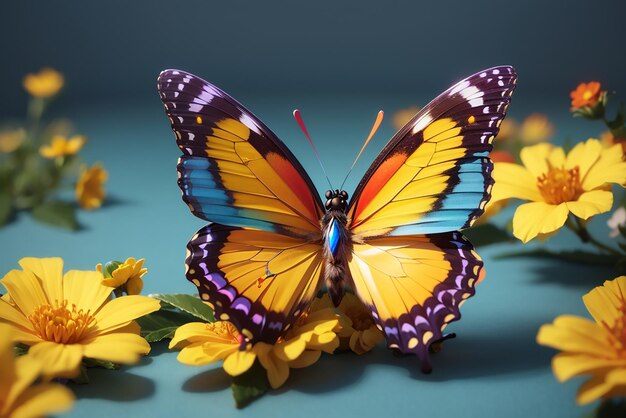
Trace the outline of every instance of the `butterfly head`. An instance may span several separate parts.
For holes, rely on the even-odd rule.
[[[337,189],[333,190],[327,190],[325,193],[326,200],[325,207],[327,211],[331,210],[345,212],[347,208],[348,194],[345,190],[340,191]]]

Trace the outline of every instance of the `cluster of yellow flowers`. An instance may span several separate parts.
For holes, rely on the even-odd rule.
[[[112,299],[112,293],[115,289],[99,270],[89,271],[70,270],[63,275],[63,260],[59,258],[23,258],[18,262],[22,269],[9,271],[0,282],[7,292],[0,299],[0,370],[0,417],[36,417],[68,409],[72,404],[73,396],[67,388],[51,381],[60,378],[76,378],[80,373],[83,360],[88,359],[110,362],[117,364],[133,364],[150,351],[150,345],[140,335],[140,329],[135,319],[160,309],[159,300],[135,294]],[[115,274],[115,284],[123,286],[129,281],[140,281],[145,271],[139,262],[128,259],[121,273]],[[14,360],[13,347],[14,343],[29,349],[26,354]]]
[[[362,354],[370,350],[385,337],[376,327],[369,313],[356,296],[347,293],[338,308],[332,307],[329,297],[325,295],[316,299],[308,311],[304,312],[286,334],[273,345],[261,342],[246,345],[242,350],[244,338],[233,324],[227,321],[220,321],[212,323],[189,323],[179,327],[170,343],[170,348],[182,349],[177,358],[182,363],[196,366],[210,364],[223,359],[223,368],[230,376],[238,376],[248,371],[257,360],[266,371],[268,382],[273,389],[278,388],[286,382],[291,368],[303,368],[314,364],[321,356],[321,352],[332,353],[337,349],[349,349],[358,354]]]
[[[510,128],[514,123],[502,124],[502,131],[496,144],[493,176],[495,180],[491,201],[487,208],[488,215],[495,213],[513,199],[526,201],[516,208],[512,223],[514,236],[525,243],[536,238],[546,237],[566,226],[579,236],[583,242],[593,244],[601,253],[619,258],[626,258],[626,253],[591,236],[587,224],[593,216],[611,211],[614,201],[613,186],[624,187],[626,183],[626,163],[623,145],[626,141],[625,129],[620,115],[613,121],[606,120],[605,111],[608,95],[598,82],[581,83],[571,94],[571,110],[574,115],[592,120],[603,120],[609,129],[600,140],[591,138],[576,144],[568,151],[563,148],[546,142],[553,133],[553,128],[547,119],[534,116],[533,126],[520,130]],[[594,320],[568,315],[557,317],[552,324],[542,326],[537,336],[537,343],[563,351],[554,358],[552,365],[558,381],[564,381],[581,375],[591,375],[590,379],[580,387],[577,398],[578,403],[586,404],[596,400],[626,395],[626,276],[621,276],[612,281],[607,281],[584,296],[583,301]],[[626,221],[626,210],[621,208],[608,223],[613,229],[612,236],[617,237],[625,231],[619,229]],[[506,143],[516,136],[510,132],[517,132],[523,140]]]
[[[86,143],[86,138],[81,135],[69,135],[71,128],[64,124],[51,123],[48,127],[42,128],[43,115],[48,106],[64,87],[64,76],[52,68],[44,68],[40,72],[26,75],[23,81],[23,87],[30,96],[27,119],[22,127],[4,127],[0,129],[0,197],[3,202],[10,202],[12,206],[0,208],[0,225],[8,222],[15,211],[24,210],[32,210],[33,216],[38,220],[59,226],[73,228],[77,226],[74,217],[72,205],[54,200],[54,194],[61,186],[66,177],[77,176],[74,188],[76,201],[81,208],[89,210],[101,207],[106,194],[104,188],[108,174],[100,164],[90,166],[79,164],[78,155]]]

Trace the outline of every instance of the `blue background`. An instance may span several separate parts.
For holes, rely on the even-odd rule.
[[[459,78],[495,64],[513,64],[521,76],[509,114],[520,119],[534,111],[546,112],[557,126],[557,139],[579,141],[600,133],[602,126],[570,118],[568,93],[581,81],[595,79],[626,95],[623,17],[626,5],[619,1],[571,2],[394,2],[317,2],[211,3],[202,1],[174,2],[125,2],[117,0],[99,3],[22,1],[4,5],[0,25],[2,97],[0,119],[22,117],[27,101],[20,85],[23,74],[49,65],[65,73],[68,84],[49,115],[69,117],[90,140],[82,155],[89,162],[101,161],[109,172],[109,201],[100,211],[79,213],[82,229],[74,234],[42,226],[23,215],[0,231],[0,275],[15,267],[22,256],[63,256],[68,269],[90,269],[97,263],[134,256],[146,258],[145,293],[195,292],[184,278],[185,243],[204,223],[191,215],[181,200],[174,169],[179,152],[156,92],[156,75],[164,68],[179,67],[214,82],[243,102],[275,131],[294,152],[321,191],[325,188],[325,179],[289,112],[299,106],[334,184],[340,183],[379,109],[391,112],[410,104],[424,104]],[[115,372],[93,369],[89,386],[73,387],[80,399],[70,416],[256,416],[342,416],[521,417],[579,417],[587,410],[574,405],[577,382],[558,384],[548,367],[553,351],[537,346],[534,338],[540,325],[563,313],[584,314],[581,295],[612,276],[611,270],[540,260],[520,259],[498,260],[496,254],[523,249],[519,243],[478,249],[486,262],[487,277],[463,311],[464,319],[450,328],[459,335],[434,357],[434,374],[423,376],[412,358],[396,358],[382,347],[362,357],[347,355],[327,356],[311,368],[293,371],[287,386],[242,411],[235,411],[225,375],[218,369],[180,366],[162,343],[137,367]],[[387,119],[345,185],[349,193],[393,131]],[[543,246],[570,248],[579,246],[574,236],[565,232]],[[606,215],[593,223],[599,237],[607,234]]]

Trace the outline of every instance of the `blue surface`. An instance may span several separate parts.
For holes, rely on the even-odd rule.
[[[485,261],[487,276],[477,289],[476,296],[463,306],[463,319],[449,328],[459,336],[445,344],[443,351],[433,356],[433,374],[422,376],[415,358],[398,358],[382,347],[360,357],[345,354],[325,357],[309,369],[293,370],[286,386],[241,411],[235,410],[229,387],[229,378],[217,367],[195,368],[179,364],[163,343],[155,345],[152,353],[137,366],[116,371],[90,369],[91,384],[72,387],[79,399],[69,417],[106,417],[239,416],[262,417],[291,416],[309,417],[388,416],[439,417],[580,417],[587,409],[576,407],[574,400],[578,380],[564,385],[556,382],[550,370],[551,351],[535,344],[535,335],[540,325],[563,313],[585,314],[581,296],[594,286],[613,276],[609,270],[544,260],[517,259],[495,260],[494,255],[523,248],[518,244],[478,249]],[[96,263],[133,256],[146,258],[145,293],[195,292],[195,287],[184,279],[185,246],[189,238],[205,223],[191,215],[179,196],[175,167],[179,152],[155,92],[153,102],[69,109],[62,113],[76,122],[78,129],[90,138],[83,156],[90,162],[101,160],[111,175],[107,188],[112,199],[101,210],[80,213],[82,231],[70,233],[43,226],[24,216],[0,231],[0,273],[15,267],[22,256],[62,256],[68,269],[92,269]],[[331,106],[313,97],[297,101],[303,111],[331,179],[342,179],[379,105],[389,111],[411,101],[406,98],[384,98],[375,100],[339,100]],[[270,101],[251,98],[245,102],[281,137],[301,160],[322,192],[326,182],[290,115],[293,99]],[[350,193],[378,150],[393,133],[386,121],[344,188]],[[564,136],[590,127],[570,119],[565,106],[560,105],[552,115]],[[578,247],[573,235],[565,233],[550,241],[549,246]],[[603,218],[594,222],[599,235],[607,233]],[[586,139],[589,131],[573,135],[574,140]]]

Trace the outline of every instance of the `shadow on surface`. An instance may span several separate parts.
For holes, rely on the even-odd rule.
[[[78,385],[79,384],[70,384],[71,388],[78,398],[99,399],[121,402],[128,402],[148,398],[154,395],[155,391],[155,385],[153,381],[147,378],[124,371],[113,371],[93,368],[88,371],[90,380],[99,383]],[[106,390],[101,389],[106,388]]]
[[[103,202],[101,208],[108,208],[123,205],[125,206],[134,204],[135,202],[126,198],[122,198],[118,196],[109,194]]]
[[[612,279],[617,276],[613,267],[607,266],[591,265],[580,263],[565,262],[560,260],[550,260],[544,259],[538,264],[538,260],[529,258],[529,263],[534,263],[529,266],[533,276],[533,280],[530,284],[545,285],[559,285],[565,287],[578,287],[586,290],[590,290],[594,287],[601,285],[606,280]]]
[[[232,382],[232,378],[220,367],[202,372],[186,380],[182,387],[183,391],[195,393],[214,392],[224,390],[229,388]]]

